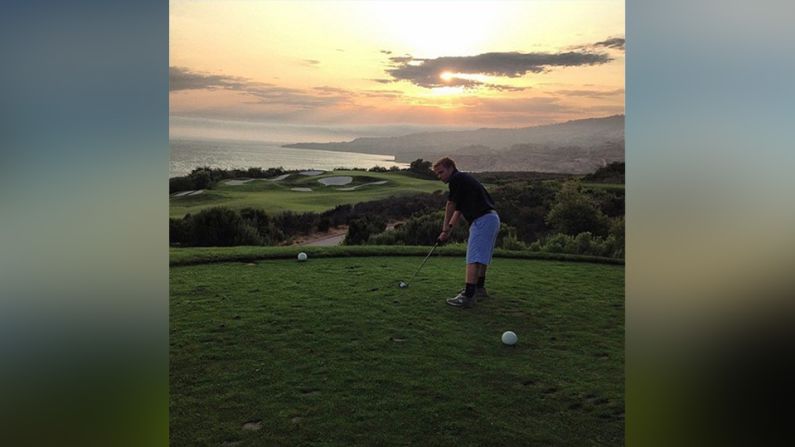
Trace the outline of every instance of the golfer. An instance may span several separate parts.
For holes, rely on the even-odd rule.
[[[486,270],[491,261],[493,252],[500,226],[500,220],[491,197],[482,184],[469,174],[458,171],[453,160],[446,157],[439,160],[433,165],[433,169],[438,178],[449,185],[449,192],[442,230],[438,238],[440,242],[446,242],[453,227],[462,215],[470,225],[467,247],[465,288],[456,296],[446,300],[447,304],[457,307],[470,308],[480,299],[484,299],[488,297],[485,287]]]

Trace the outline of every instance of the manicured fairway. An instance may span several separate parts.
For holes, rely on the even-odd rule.
[[[408,279],[422,261],[422,256],[311,258],[305,263],[287,260],[171,266],[170,341],[170,440],[172,446],[413,445],[421,446],[530,445],[554,446],[624,445],[624,267],[619,265],[495,258],[487,284],[492,297],[468,311],[449,307],[443,301],[458,292],[463,282],[463,257],[432,257],[409,289],[398,289],[398,281]],[[502,346],[500,336],[505,329],[518,333],[519,341],[515,347]]]
[[[354,171],[329,171],[317,176],[306,176],[298,174],[292,174],[283,180],[275,181],[257,179],[241,184],[229,184],[222,180],[213,190],[206,190],[197,195],[175,196],[170,197],[170,217],[182,217],[190,212],[194,214],[202,209],[214,206],[224,206],[234,209],[250,207],[263,209],[270,213],[276,213],[288,210],[299,212],[321,212],[342,204],[349,204],[385,198],[390,196],[420,192],[447,191],[447,186],[441,182],[413,177],[407,174]],[[352,182],[344,185],[325,185],[318,181],[335,177],[352,177]]]

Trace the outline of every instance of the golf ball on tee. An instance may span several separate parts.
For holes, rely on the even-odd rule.
[[[518,340],[518,339],[517,335],[513,332],[511,331],[507,331],[502,334],[502,342],[507,345],[511,346],[516,344]]]
[[[297,257],[298,261],[305,261],[307,260],[307,256],[306,253],[302,252],[300,252]]]

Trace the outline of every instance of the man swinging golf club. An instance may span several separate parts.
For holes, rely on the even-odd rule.
[[[446,300],[447,304],[457,307],[470,308],[480,299],[484,299],[488,297],[485,287],[486,270],[491,261],[500,225],[500,220],[491,197],[482,185],[471,175],[458,171],[453,160],[446,157],[434,162],[433,169],[438,178],[449,185],[449,191],[442,230],[438,239],[442,243],[447,240],[452,229],[462,215],[470,225],[467,247],[465,288],[456,296]]]

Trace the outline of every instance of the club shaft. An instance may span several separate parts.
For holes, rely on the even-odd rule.
[[[431,249],[424,259],[420,266],[412,277],[409,283],[413,282],[414,279],[419,272],[425,264],[437,246],[439,242],[436,242]]]

